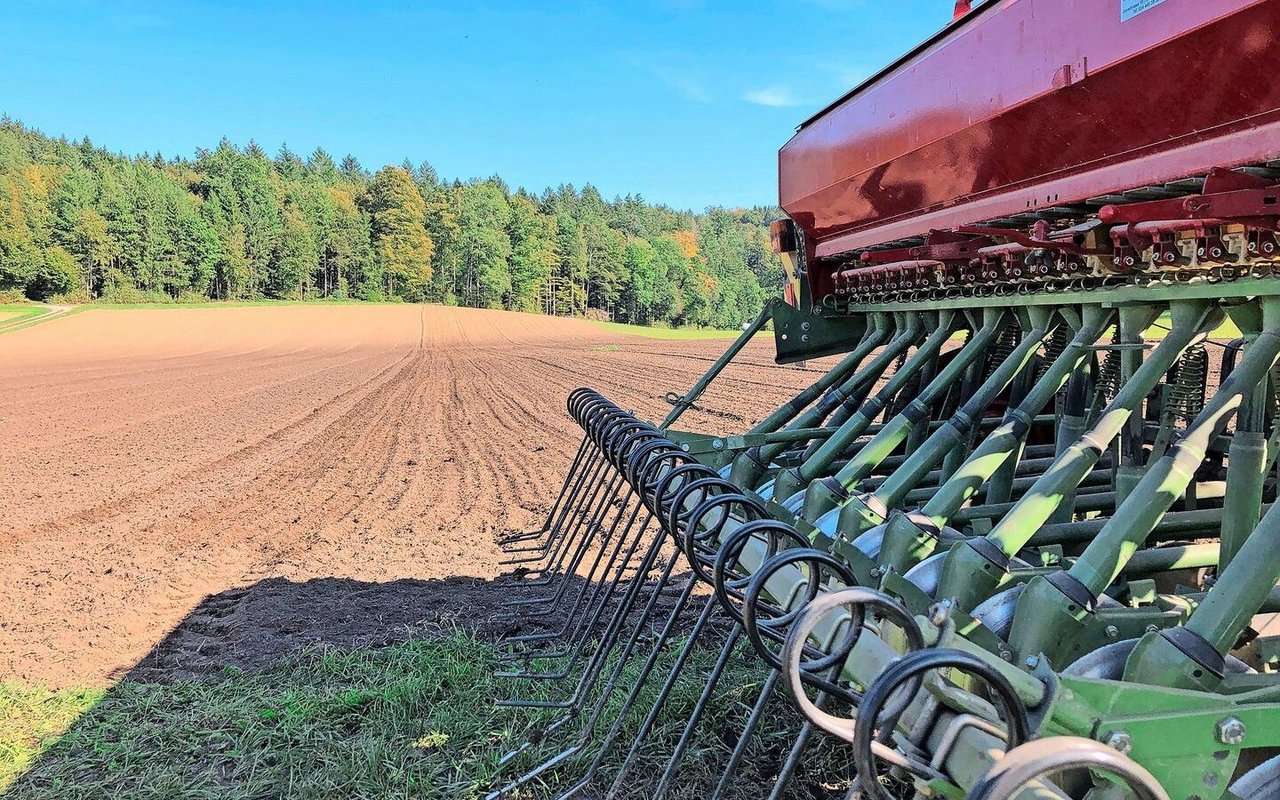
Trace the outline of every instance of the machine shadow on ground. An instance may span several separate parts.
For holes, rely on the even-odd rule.
[[[502,636],[545,630],[560,618],[504,611],[503,602],[547,592],[508,579],[488,580],[466,577],[372,583],[333,577],[294,582],[277,577],[209,596],[124,677],[81,713],[63,736],[2,794],[7,798],[363,796],[467,797],[484,791],[507,741],[518,742],[538,716],[494,707],[496,693],[510,688],[494,684],[495,644]],[[584,582],[575,578],[570,591],[582,588]]]

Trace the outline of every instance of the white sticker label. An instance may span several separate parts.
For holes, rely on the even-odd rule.
[[[1121,0],[1121,22],[1127,21],[1138,15],[1147,11],[1164,2],[1166,0]]]

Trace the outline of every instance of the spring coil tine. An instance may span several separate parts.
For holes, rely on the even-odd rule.
[[[584,406],[603,398],[596,391],[581,387],[570,392],[566,401],[567,412],[580,426],[582,423]]]
[[[1026,743],[1010,749],[968,794],[965,800],[1012,800],[1027,785],[1051,773],[1072,770],[1088,770],[1104,772],[1121,780],[1139,800],[1171,800],[1169,795],[1150,772],[1129,757],[1106,745],[1093,740],[1071,736],[1054,736]]]
[[[636,448],[643,443],[665,442],[661,435],[645,426],[630,421],[620,421],[607,432],[603,449],[611,464],[630,482],[630,476],[625,467],[630,454],[634,453]]]
[[[706,498],[690,513],[683,536],[677,539],[679,545],[696,577],[705,583],[712,584],[715,577],[706,570],[713,567],[717,549],[703,543],[704,538],[718,541],[724,527],[733,516],[732,511],[733,506],[742,506],[744,516],[753,521],[765,517],[765,511],[744,495],[734,492],[724,492]],[[710,529],[709,533],[701,537],[692,532],[700,528],[703,518],[717,509],[721,509],[719,521]]]
[[[599,433],[598,429],[600,418],[607,414],[615,413],[603,399],[587,402],[580,410],[577,421],[587,435],[598,448],[599,445]]]
[[[767,646],[766,638],[778,643],[785,643],[786,637],[782,629],[792,624],[808,604],[812,603],[823,591],[822,570],[823,566],[846,587],[857,585],[857,581],[843,560],[828,552],[807,548],[783,551],[766,561],[752,577],[745,594],[742,612],[742,624],[750,642],[761,659],[780,672],[783,667],[782,659]],[[789,607],[779,616],[763,622],[759,612],[766,593],[767,581],[786,566],[810,564],[811,574],[805,584],[805,594],[798,607]],[[837,653],[822,657],[807,666],[815,671],[828,669],[843,658],[848,652],[843,648],[837,648]],[[856,627],[860,629],[862,620],[859,616]]]
[[[719,477],[715,471],[699,462],[694,461],[669,469],[657,480],[653,490],[653,512],[663,530],[673,537],[677,534],[670,528],[669,517],[683,489],[693,481]]]
[[[705,497],[693,509],[684,521],[683,529],[678,531],[676,538],[686,555],[707,561],[708,566],[712,563],[719,549],[725,527],[734,519],[733,506],[742,506],[741,518],[747,522],[767,517],[767,512],[758,502],[737,490],[734,486],[717,478],[714,484],[710,478],[706,483],[707,488],[720,490]],[[704,530],[704,520],[714,510],[722,508],[718,520]],[[710,583],[710,576],[699,574]]]
[[[623,418],[613,425],[607,433],[603,448],[610,461],[630,483],[632,478],[627,469],[629,456],[640,441],[650,441],[665,442],[665,437],[646,424],[632,419]]]
[[[638,491],[643,487],[639,477],[642,469],[646,468],[653,458],[666,454],[681,451],[659,433],[652,431],[637,432],[624,446],[619,448],[619,471],[630,486]]]
[[[752,538],[762,535],[767,539],[765,562],[782,550],[809,548],[810,542],[791,526],[773,519],[761,519],[741,526],[724,539],[716,555],[712,576],[712,583],[715,595],[727,615],[740,624],[744,621],[743,614],[734,601],[742,602],[745,598],[745,592],[736,591],[740,586],[744,589],[749,585],[752,575],[741,578],[729,578],[729,570],[740,567],[740,558],[746,546]],[[791,547],[781,547],[783,540],[790,540]]]
[[[665,511],[662,521],[664,529],[683,547],[684,540],[690,533],[691,528],[696,528],[701,521],[701,516],[694,516],[700,504],[714,494],[740,494],[740,489],[717,475],[714,475],[692,481],[682,488],[675,496],[670,505]],[[702,494],[690,508],[690,501],[694,499],[696,493]],[[712,488],[720,491],[711,492]]]
[[[902,629],[907,642],[907,652],[917,652],[925,646],[923,633],[915,619],[908,610],[892,597],[871,588],[852,586],[848,588],[824,594],[806,606],[791,626],[782,649],[782,671],[786,677],[794,700],[804,715],[819,728],[840,739],[851,742],[857,729],[856,720],[838,717],[818,707],[807,695],[805,688],[814,677],[804,670],[802,663],[808,639],[824,616],[839,608],[852,607],[859,609],[859,618],[865,619],[866,609],[870,607]],[[855,644],[862,628],[854,627],[850,632],[850,648]]]
[[[643,496],[646,506],[658,521],[663,524],[669,507],[678,493],[685,484],[678,482],[717,476],[714,471],[699,462],[694,461],[682,452],[671,452],[654,461],[671,461],[673,466],[657,475],[657,468],[646,467],[640,476],[645,487]],[[682,457],[687,460],[683,463],[675,464]]]
[[[853,758],[855,767],[869,793],[880,800],[896,800],[873,778],[876,774],[876,743],[888,748],[888,740],[901,714],[914,697],[925,674],[938,669],[957,669],[984,680],[993,693],[998,706],[1004,713],[1007,746],[1011,750],[1027,742],[1031,736],[1031,727],[1026,707],[1008,680],[986,661],[966,652],[945,648],[928,648],[907,654],[884,670],[863,696],[858,712],[863,724],[855,726],[853,741]],[[932,767],[906,759],[909,765],[905,767],[914,774],[932,779],[939,777]],[[886,705],[909,683],[911,687],[887,714],[888,722],[880,725]],[[895,767],[904,765],[895,761]]]
[[[593,406],[587,419],[587,429],[597,447],[608,456],[607,451],[604,445],[606,437],[616,426],[635,421],[619,409],[602,406]]]
[[[648,458],[658,452],[667,452],[673,449],[669,441],[658,432],[646,429],[637,430],[624,427],[620,429],[626,436],[613,441],[613,456],[611,460],[620,476],[634,489],[637,485],[637,471],[647,463]]]
[[[596,391],[585,387],[580,387],[571,391],[566,398],[566,405],[569,415],[580,423],[582,409],[585,404],[597,400],[605,399]]]

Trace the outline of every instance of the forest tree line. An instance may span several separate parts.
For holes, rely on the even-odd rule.
[[[605,200],[595,188],[566,185],[537,194],[511,189],[499,178],[443,181],[429,164],[386,166],[371,173],[350,155],[338,161],[320,148],[305,158],[284,148],[272,157],[252,142],[242,149],[225,140],[191,159],[119,155],[84,141],[55,140],[6,117],[0,121],[0,292],[41,300],[120,302],[279,299],[334,299],[422,301],[538,312],[604,315],[632,323],[735,327],[753,316],[782,283],[782,267],[769,247],[767,224],[780,214],[773,208],[709,209],[700,215],[648,203],[637,195]]]

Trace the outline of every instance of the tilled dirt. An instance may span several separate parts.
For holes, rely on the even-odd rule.
[[[649,419],[669,411],[661,395],[685,390],[727,346],[727,340],[671,341],[617,335],[585,321],[432,306],[91,310],[0,337],[0,677],[56,686],[107,683],[127,674],[164,678],[195,676],[227,666],[255,668],[312,643],[348,646],[391,641],[434,626],[462,625],[487,634],[502,630],[499,599],[511,590],[490,580],[502,570],[496,537],[540,526],[582,435],[564,409],[564,396],[577,385],[590,385]],[[680,427],[739,432],[818,376],[824,366],[776,367],[767,337],[756,339],[700,404],[717,412],[689,411]]]

